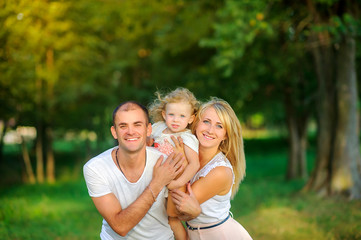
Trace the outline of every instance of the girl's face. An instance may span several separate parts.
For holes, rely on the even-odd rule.
[[[182,102],[178,103],[170,103],[166,104],[166,106],[165,111],[161,112],[170,133],[175,133],[184,131],[187,128],[188,124],[192,123],[194,119],[193,110],[190,104],[185,102]]]
[[[208,107],[203,113],[196,127],[196,135],[199,141],[200,147],[205,148],[214,148],[218,149],[219,146],[222,140],[226,139],[227,137],[225,126],[221,123],[220,119],[216,111],[213,107]]]

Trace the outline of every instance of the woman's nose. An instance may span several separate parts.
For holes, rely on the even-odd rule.
[[[210,125],[208,127],[208,131],[209,133],[213,133],[214,132],[213,129],[214,131],[214,126]]]

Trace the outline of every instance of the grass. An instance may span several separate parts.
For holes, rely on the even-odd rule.
[[[232,203],[232,211],[234,216],[248,231],[255,240],[302,240],[306,239],[325,240],[352,240],[361,239],[361,202],[335,198],[323,199],[312,193],[299,193],[304,184],[303,180],[285,181],[286,162],[287,156],[286,141],[277,139],[264,139],[262,140],[246,140],[245,145],[247,161],[247,176],[240,186],[239,191]],[[99,239],[102,219],[96,210],[88,194],[84,181],[81,176],[81,171],[76,164],[83,155],[69,151],[63,151],[65,144],[58,148],[56,153],[59,167],[57,184],[51,185],[2,185],[0,189],[0,239]],[[313,160],[314,152],[310,148],[309,159]],[[10,158],[17,158],[9,153]],[[11,174],[17,174],[14,169]],[[308,165],[312,166],[311,160]]]

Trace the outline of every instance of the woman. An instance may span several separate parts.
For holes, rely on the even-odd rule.
[[[188,186],[188,194],[182,192],[177,190],[173,191],[172,198],[178,210],[182,213],[179,218],[185,220],[190,220],[186,222],[188,236],[190,240],[201,239],[252,239],[246,230],[235,220],[229,214],[231,198],[236,194],[239,185],[245,174],[245,160],[243,148],[243,141],[241,133],[241,127],[238,119],[233,110],[228,103],[223,100],[217,98],[213,98],[208,102],[203,104],[200,108],[192,128],[193,133],[196,135],[199,141],[199,151],[200,169],[196,174],[191,181],[192,187]],[[180,144],[176,144],[178,148]]]

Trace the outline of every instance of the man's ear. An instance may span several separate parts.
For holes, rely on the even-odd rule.
[[[189,124],[190,124],[194,121],[195,117],[195,115],[192,115],[189,120],[188,123]]]
[[[113,138],[115,139],[119,138],[117,136],[116,130],[114,126],[115,125],[111,126],[111,128],[110,128]]]
[[[147,137],[149,137],[151,135],[152,131],[152,124],[150,123],[148,123],[147,130]]]

